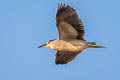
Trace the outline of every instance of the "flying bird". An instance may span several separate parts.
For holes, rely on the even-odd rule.
[[[59,64],[66,64],[71,61],[80,53],[85,49],[88,48],[103,48],[105,47],[96,44],[96,42],[88,42],[84,39],[84,35],[85,33],[83,24],[81,20],[78,16],[77,13],[74,8],[73,8],[69,5],[62,4],[58,4],[58,8],[56,16],[56,24],[59,34],[59,38],[54,40],[51,40],[46,43],[45,44],[38,47],[39,48],[44,47],[48,47],[54,50],[56,50],[56,57],[55,61],[56,65]]]

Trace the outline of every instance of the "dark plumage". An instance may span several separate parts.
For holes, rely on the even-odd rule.
[[[66,64],[74,59],[78,54],[77,52],[64,51],[57,51],[56,56],[55,63],[58,64]]]
[[[59,39],[64,40],[66,40],[66,36],[68,40],[68,36],[68,35],[70,36],[69,39],[72,38],[70,39],[75,39],[84,40],[84,38],[83,38],[85,33],[83,24],[81,20],[80,18],[79,20],[79,18],[75,10],[75,9],[68,5],[62,4],[58,4],[58,8],[56,16],[56,23],[59,33]],[[66,64],[74,59],[78,54],[78,52],[74,52],[66,51],[67,52],[63,51],[57,51],[56,56],[55,64],[56,63],[57,64]],[[68,27],[66,28],[64,33],[62,33],[64,30],[64,26],[63,28],[60,24],[63,22],[64,22],[71,25],[76,31],[77,32],[77,36],[75,38],[74,35],[72,37],[72,35],[73,34],[75,33],[72,33],[71,32],[71,36],[70,34],[69,32],[66,31],[70,29],[70,26],[66,26]],[[65,37],[60,37],[64,35],[65,35]],[[60,31],[61,30],[63,31]]]
[[[59,26],[60,23],[64,21],[65,22],[71,25],[78,33],[77,37],[76,35],[77,39],[84,40],[84,38],[83,38],[85,33],[83,24],[81,20],[80,18],[79,20],[79,18],[75,10],[75,9],[68,5],[62,4],[58,4],[58,8],[57,12],[56,17],[57,26]]]

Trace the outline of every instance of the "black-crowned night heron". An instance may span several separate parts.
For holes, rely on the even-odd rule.
[[[59,34],[59,38],[55,40],[51,40],[46,43],[46,44],[39,46],[39,48],[44,47],[48,47],[52,49],[58,51],[56,52],[56,56],[55,63],[58,64],[66,64],[71,61],[81,52],[85,49],[88,48],[105,48],[102,46],[98,45],[94,42],[87,42],[83,37],[85,32],[84,31],[83,23],[82,22],[80,18],[79,20],[79,18],[75,10],[75,9],[68,5],[63,4],[59,4],[61,5],[58,5],[58,8],[56,16],[56,23],[58,30]]]

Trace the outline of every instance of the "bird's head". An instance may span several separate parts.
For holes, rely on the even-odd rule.
[[[47,47],[49,47],[53,44],[51,43],[55,40],[52,40],[48,41],[48,42],[44,44],[39,46],[38,48]]]

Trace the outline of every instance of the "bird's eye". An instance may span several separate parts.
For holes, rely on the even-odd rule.
[[[49,45],[51,41],[48,41],[48,43]]]

